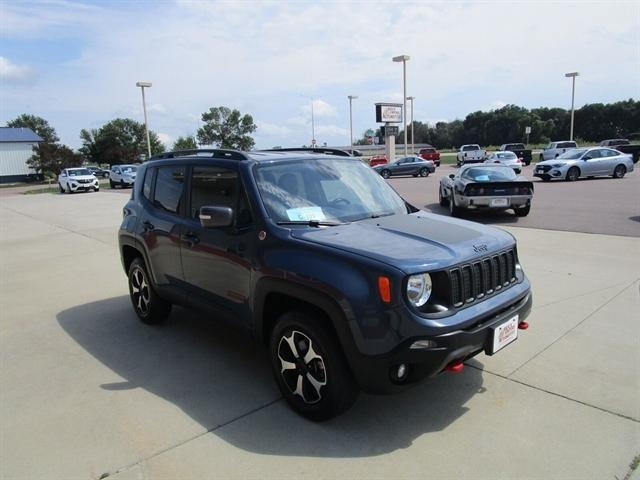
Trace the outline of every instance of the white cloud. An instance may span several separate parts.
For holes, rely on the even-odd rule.
[[[157,135],[160,141],[164,144],[166,148],[171,148],[173,143],[173,137],[170,135],[166,133],[157,133]]]
[[[12,84],[31,83],[34,77],[34,72],[32,68],[26,65],[15,64],[8,59],[0,55],[0,81]]]
[[[148,106],[147,105],[147,109],[148,113],[155,113],[164,114],[168,113],[166,108],[163,104],[159,103],[155,103]]]
[[[313,104],[313,111],[314,117],[320,118],[323,117],[333,117],[337,116],[337,108],[323,100],[319,99],[314,99],[313,101],[306,105],[302,109],[304,113],[310,115],[311,113],[311,103]]]
[[[291,129],[285,126],[273,124],[268,122],[258,121],[256,124],[258,128],[257,133],[260,135],[278,137],[285,137],[291,133]]]
[[[321,136],[328,137],[348,137],[348,129],[335,125],[316,125],[315,128],[316,137],[321,137]],[[316,139],[320,141],[320,138]]]

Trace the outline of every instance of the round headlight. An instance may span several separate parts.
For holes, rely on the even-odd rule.
[[[411,304],[417,307],[423,306],[428,300],[431,294],[432,288],[431,276],[427,273],[410,276],[407,283],[407,298]]]

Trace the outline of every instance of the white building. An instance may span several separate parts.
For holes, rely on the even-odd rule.
[[[33,147],[44,140],[28,128],[22,128],[0,127],[0,183],[8,183],[19,182],[37,179],[36,173],[28,167],[26,162],[33,154]]]

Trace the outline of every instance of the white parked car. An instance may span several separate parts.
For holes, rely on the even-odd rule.
[[[626,173],[633,171],[634,165],[630,154],[626,154],[610,148],[595,147],[574,149],[567,152],[554,159],[537,163],[534,172],[534,176],[546,181],[553,179],[562,179],[568,181],[575,181],[582,177],[609,176],[616,178],[623,178]]]
[[[480,163],[485,159],[486,155],[486,150],[481,149],[478,144],[470,144],[466,145],[462,145],[459,150],[457,154],[457,164],[459,167],[465,164],[472,163]]]
[[[523,166],[522,162],[514,152],[508,151],[497,151],[499,152],[494,152],[489,155],[484,162],[485,163],[501,164],[507,166],[511,167],[515,172],[515,173],[520,174]]]
[[[137,170],[137,165],[115,165],[111,167],[110,174],[110,187],[114,188],[119,185],[122,188],[129,187],[133,186],[136,178]]]
[[[68,168],[63,170],[59,175],[58,180],[60,191],[62,193],[72,193],[80,191],[99,191],[99,180],[86,168]]]
[[[554,159],[572,149],[578,148],[575,141],[555,141],[557,142],[552,142],[540,153],[539,158],[540,162],[547,160]]]

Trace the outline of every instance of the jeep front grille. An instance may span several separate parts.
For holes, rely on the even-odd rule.
[[[516,282],[516,256],[514,248],[500,253],[482,258],[472,263],[457,266],[449,270],[450,288],[450,301],[455,308],[471,303],[498,292]]]

